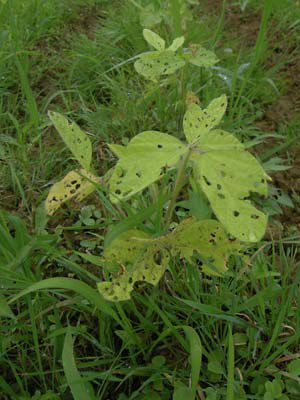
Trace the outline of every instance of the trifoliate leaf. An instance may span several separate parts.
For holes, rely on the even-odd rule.
[[[176,52],[183,44],[185,40],[184,36],[180,36],[182,37],[178,37],[174,39],[172,43],[168,48],[168,50],[170,50]]]
[[[192,143],[204,136],[213,128],[219,124],[221,120],[225,113],[227,106],[227,97],[223,95],[213,100],[205,110],[201,109],[201,107],[194,103],[189,106],[184,116],[183,123],[184,132],[188,142]]]
[[[82,169],[78,170],[72,171],[67,174],[61,181],[53,185],[49,193],[45,202],[45,206],[46,210],[49,215],[53,215],[57,209],[58,209],[66,202],[71,199],[81,201],[90,194],[96,189],[95,183],[100,184],[101,178],[97,177],[90,173]]]
[[[134,288],[134,284],[140,281],[149,283],[155,285],[159,282],[168,264],[170,257],[169,253],[157,243],[147,243],[147,234],[141,231],[136,230],[132,230],[122,234],[112,242],[109,248],[105,250],[104,255],[105,261],[116,261],[121,265],[122,269],[118,276],[114,278],[109,282],[102,282],[98,283],[98,290],[107,300],[114,301],[124,301],[130,299],[130,294]]]
[[[200,255],[202,262],[202,269],[206,274],[221,276],[227,269],[227,263],[230,255],[236,254],[239,255],[243,247],[239,241],[234,239],[230,239],[221,224],[215,220],[206,220],[200,221],[193,218],[189,218],[179,224],[177,228],[172,232],[166,235],[156,238],[151,238],[147,233],[137,230],[131,230],[121,234],[105,249],[104,254],[103,262],[116,263],[121,267],[118,276],[114,276],[110,282],[102,282],[98,284],[98,288],[101,294],[107,299],[111,301],[119,301],[128,300],[136,282],[140,281],[150,283],[155,286],[159,281],[167,268],[171,256],[180,256],[190,260],[194,253]]]
[[[79,128],[77,124],[73,122],[69,122],[64,116],[58,113],[49,111],[48,115],[52,122],[64,141],[83,168],[88,171],[90,167],[92,156],[92,146],[90,140],[86,134]]]
[[[137,72],[146,78],[150,80],[155,81],[164,75],[168,75],[172,74],[185,65],[185,61],[181,58],[173,51],[169,50],[163,51],[157,51],[142,53],[139,57],[139,59],[135,62],[134,66]]]
[[[163,51],[165,48],[165,40],[160,37],[159,35],[152,31],[148,29],[144,29],[143,31],[143,35],[145,39],[148,43],[149,44],[157,50],[159,51]]]
[[[186,55],[188,62],[196,66],[208,68],[213,66],[214,65],[219,61],[214,52],[211,51],[204,48],[199,45],[193,45],[190,47],[190,51]]]
[[[257,242],[262,238],[265,232],[267,221],[267,216],[253,206],[248,198],[253,192],[265,196],[267,195],[267,181],[268,177],[263,169],[254,156],[244,150],[243,145],[234,137],[230,134],[220,130],[216,130],[209,133],[198,142],[199,150],[200,154],[195,153],[192,158],[194,162],[194,168],[202,188],[208,199],[213,210],[217,217],[225,227],[230,234],[239,239],[246,242]]]
[[[189,218],[180,223],[176,229],[163,240],[172,255],[174,256],[179,253],[183,257],[190,260],[195,251],[200,256],[203,263],[202,268],[203,272],[212,275],[220,276],[226,272],[228,260],[231,255],[240,253],[244,246],[238,240],[234,240],[229,237],[225,230],[219,222],[215,220],[198,220],[194,218]],[[162,238],[159,242],[162,243]]]
[[[146,131],[134,137],[126,148],[125,156],[120,158],[116,166],[110,181],[110,188],[111,200],[114,202],[127,199],[145,188],[160,178],[165,173],[167,168],[175,165],[181,157],[186,153],[187,149],[185,145],[177,139],[164,133],[153,131]]]

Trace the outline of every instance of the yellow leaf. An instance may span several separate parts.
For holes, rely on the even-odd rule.
[[[58,113],[49,111],[48,115],[55,127],[66,144],[77,160],[85,170],[89,170],[92,158],[92,146],[91,142],[89,138],[79,127],[75,122],[69,122],[69,120],[62,115]]]
[[[96,184],[101,184],[101,178],[89,173],[83,169],[70,171],[61,181],[53,185],[48,195],[45,203],[45,207],[48,214],[53,215],[67,200],[73,199],[78,201],[82,200],[90,194],[96,189]]]

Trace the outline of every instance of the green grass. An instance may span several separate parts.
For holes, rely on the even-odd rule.
[[[54,1],[14,0],[0,3],[0,190],[2,211],[0,217],[0,399],[145,399],[187,399],[196,393],[196,399],[264,399],[267,388],[280,384],[287,399],[298,399],[300,395],[300,373],[292,362],[299,359],[300,314],[298,310],[299,293],[299,236],[282,232],[282,239],[267,239],[249,252],[249,263],[246,267],[232,259],[229,271],[224,278],[208,278],[200,272],[198,265],[179,260],[172,263],[157,288],[138,286],[132,301],[113,305],[104,302],[97,293],[96,283],[107,275],[104,269],[81,258],[77,252],[100,255],[103,249],[103,238],[110,228],[112,236],[125,228],[142,225],[146,217],[156,231],[162,223],[155,213],[157,206],[141,195],[134,209],[126,210],[128,218],[112,206],[102,191],[88,198],[84,208],[76,204],[67,206],[49,221],[40,206],[52,184],[74,168],[74,161],[47,119],[47,110],[57,110],[69,116],[90,132],[94,147],[94,167],[100,174],[114,163],[105,145],[106,142],[125,143],[142,130],[157,129],[181,137],[182,97],[179,78],[172,79],[167,87],[147,83],[134,72],[133,58],[147,48],[142,36],[138,8],[130,2],[77,1],[63,2]],[[260,30],[253,46],[240,42],[240,37],[227,29],[229,5],[207,12],[208,1],[195,5],[193,11],[197,18],[187,21],[186,42],[199,42],[216,51],[220,61],[217,68],[201,73],[195,68],[189,70],[187,90],[196,91],[203,105],[222,93],[228,94],[230,108],[223,125],[251,145],[270,132],[256,126],[266,109],[277,103],[280,96],[286,92],[286,65],[299,60],[299,28],[300,6],[287,0],[278,2],[249,1],[243,14],[246,22],[251,13],[258,13]],[[292,146],[291,138],[297,138],[300,119],[296,116],[289,121],[281,121],[277,133],[288,139],[283,146]],[[176,24],[174,31],[162,25],[158,30],[170,41],[181,27]],[[278,149],[268,149],[262,156],[264,163],[278,153]],[[231,2],[230,8],[238,13],[243,2]],[[282,51],[274,53],[274,45]],[[179,217],[183,209],[176,208]]]

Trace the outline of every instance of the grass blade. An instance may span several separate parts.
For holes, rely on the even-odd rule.
[[[234,344],[232,332],[232,326],[230,325],[228,329],[228,369],[227,386],[227,390],[226,399],[229,400],[234,400],[234,366],[235,362],[234,358]]]
[[[202,354],[202,347],[200,339],[196,331],[192,327],[186,326],[183,328],[190,345],[190,353],[191,375],[191,389],[194,397],[195,397],[201,368]]]
[[[50,278],[33,284],[16,295],[11,299],[10,299],[9,303],[13,303],[20,298],[30,293],[41,290],[58,289],[71,290],[81,295],[88,300],[91,304],[95,305],[98,310],[110,316],[118,322],[119,319],[116,313],[109,304],[105,302],[97,291],[89,286],[85,283],[71,278]]]
[[[70,332],[68,332],[65,337],[62,356],[62,361],[66,379],[72,393],[74,400],[91,400],[91,394],[89,388],[87,384],[83,382],[82,377],[81,377],[77,368],[73,350],[73,341],[72,336]]]

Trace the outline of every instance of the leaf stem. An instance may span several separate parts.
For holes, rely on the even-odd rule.
[[[178,196],[184,182],[184,178],[186,167],[192,151],[191,147],[180,161],[176,179],[174,189],[166,215],[166,228],[168,228],[171,222],[176,202]]]

